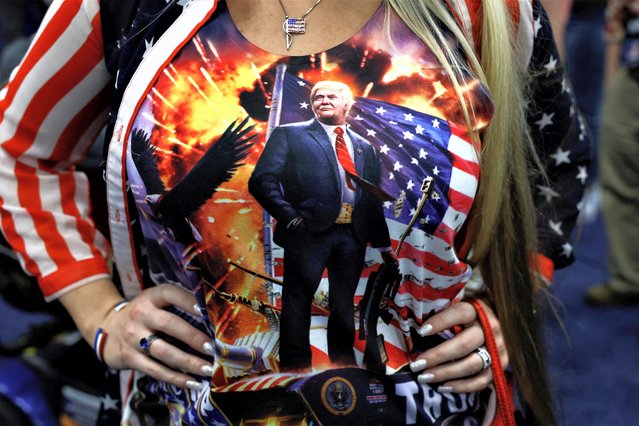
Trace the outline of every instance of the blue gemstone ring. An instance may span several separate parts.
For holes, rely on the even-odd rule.
[[[150,356],[151,356],[150,351],[151,346],[153,342],[157,339],[158,339],[158,336],[152,334],[148,336],[141,339],[140,338],[139,345],[140,349],[145,355]]]

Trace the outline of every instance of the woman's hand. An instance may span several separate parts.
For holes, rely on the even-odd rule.
[[[452,338],[428,350],[417,357],[410,365],[412,371],[419,372],[418,380],[422,383],[441,383],[439,390],[443,392],[453,392],[458,393],[479,391],[487,387],[494,380],[490,368],[483,369],[484,362],[476,350],[485,344],[484,334],[477,318],[476,312],[471,304],[463,301],[452,305],[431,317],[421,329],[429,336],[460,325],[463,329]],[[502,367],[506,368],[509,363],[508,355],[499,322],[491,308],[481,302],[489,319],[500,355],[498,359],[491,362],[501,362]]]
[[[203,386],[189,374],[210,377],[213,373],[213,366],[203,358],[213,355],[214,349],[208,336],[178,316],[163,308],[174,306],[197,315],[195,311],[196,299],[189,291],[174,285],[161,285],[143,291],[123,308],[117,311],[112,308],[122,297],[113,295],[109,288],[100,286],[112,286],[112,283],[98,282],[83,286],[70,294],[77,293],[68,298],[65,294],[61,299],[75,320],[87,341],[91,344],[96,331],[100,326],[107,334],[103,352],[103,360],[109,367],[117,369],[135,369],[156,379],[184,388],[199,389]],[[154,340],[149,347],[148,354],[141,351],[140,340],[159,332],[171,336],[203,354],[202,358],[185,352],[165,340],[158,338]],[[97,297],[99,292],[106,293],[103,298]],[[75,292],[81,290],[82,295]]]

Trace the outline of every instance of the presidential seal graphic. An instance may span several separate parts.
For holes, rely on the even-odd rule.
[[[356,399],[357,401],[355,390],[352,384],[342,377],[333,377],[324,384],[321,391],[322,401],[326,409],[335,415],[346,415],[352,412],[356,404]]]

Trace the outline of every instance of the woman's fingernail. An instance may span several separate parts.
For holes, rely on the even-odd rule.
[[[451,386],[442,386],[444,385],[437,387],[437,391],[441,393],[449,393],[453,392],[453,387]]]
[[[419,333],[421,336],[425,336],[429,335],[432,331],[433,327],[429,324],[425,324],[420,328]]]
[[[420,371],[426,368],[427,363],[425,359],[420,359],[414,361],[410,363],[410,367],[411,371],[415,372]]]
[[[194,304],[193,307],[194,313],[198,315],[202,315],[202,310],[198,304]]]
[[[202,383],[195,381],[187,381],[186,383],[186,387],[189,389],[199,391],[203,390],[204,386],[205,386],[204,383]]]
[[[434,381],[434,375],[430,373],[425,373],[418,376],[418,382],[422,384],[430,383]]]
[[[212,377],[214,372],[214,367],[211,365],[204,365],[201,369],[202,372],[204,376]]]
[[[213,345],[209,342],[206,342],[203,346],[203,350],[208,354],[212,356],[216,355],[215,354]]]

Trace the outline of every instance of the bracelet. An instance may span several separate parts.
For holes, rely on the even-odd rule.
[[[94,343],[93,347],[95,355],[100,362],[104,362],[103,358],[104,348],[108,335],[108,333],[101,328],[98,328],[94,339]]]
[[[97,330],[94,338],[93,347],[94,352],[97,358],[100,362],[104,362],[104,349],[105,345],[108,335],[108,333],[100,327]],[[113,307],[113,311],[120,312],[130,301],[124,300],[119,302]]]
[[[115,305],[113,309],[116,312],[118,312],[122,310],[129,302],[128,300],[123,300]]]

